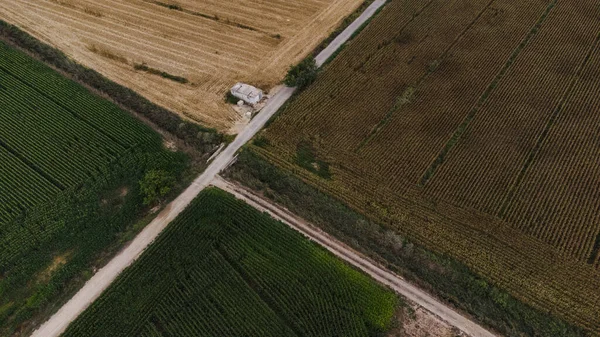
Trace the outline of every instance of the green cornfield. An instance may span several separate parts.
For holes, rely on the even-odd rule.
[[[116,161],[129,151],[150,146],[160,140],[157,134],[109,101],[90,94],[85,88],[72,81],[66,79],[52,69],[21,52],[0,43],[0,121],[0,154],[7,165],[2,165],[0,179],[1,186],[0,195],[0,223],[4,222],[62,190],[76,186],[92,176],[100,174],[106,165]]]
[[[366,276],[346,265],[326,251],[283,224],[258,211],[224,191],[211,188],[202,192],[183,213],[179,215],[134,265],[127,269],[109,289],[69,327],[63,336],[216,336],[300,336],[331,337],[372,336],[387,329],[394,314],[397,299],[391,291],[384,289]]]
[[[74,283],[86,276],[99,254],[118,242],[120,233],[127,231],[146,211],[139,190],[138,182],[149,169],[161,169],[178,178],[187,166],[186,155],[166,150],[159,134],[111,102],[92,93],[87,89],[26,54],[0,41],[0,336],[30,330],[29,322],[65,293],[73,291]]]

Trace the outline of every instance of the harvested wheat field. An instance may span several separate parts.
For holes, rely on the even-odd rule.
[[[0,2],[0,18],[21,28],[45,42],[60,49],[75,60],[101,73],[110,79],[133,89],[152,101],[199,123],[222,130],[228,129],[241,117],[225,103],[223,98],[226,91],[237,81],[248,82],[267,90],[282,79],[288,67],[302,59],[338,26],[342,20],[361,4],[363,0],[276,0],[272,1],[226,0],[180,0],[176,2],[140,0],[17,0],[8,2]]]

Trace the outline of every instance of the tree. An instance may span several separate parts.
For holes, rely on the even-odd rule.
[[[308,57],[302,61],[302,62],[295,66],[291,66],[284,80],[285,84],[290,87],[296,87],[301,90],[305,88],[316,80],[318,69],[315,59],[312,57]]]
[[[139,182],[141,192],[144,197],[144,204],[149,205],[153,204],[162,199],[171,189],[175,182],[175,178],[166,171],[164,170],[149,170],[145,175]]]

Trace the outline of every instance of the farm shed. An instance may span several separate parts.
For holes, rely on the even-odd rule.
[[[230,91],[233,96],[240,99],[249,104],[255,104],[259,102],[262,98],[263,94],[262,90],[246,84],[238,83],[232,87]]]

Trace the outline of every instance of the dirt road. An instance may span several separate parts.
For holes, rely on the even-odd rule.
[[[444,321],[456,327],[468,335],[474,337],[495,337],[495,335],[480,326],[406,281],[401,277],[380,266],[375,262],[352,249],[328,234],[292,214],[286,210],[256,195],[252,192],[240,186],[231,183],[217,176],[211,184],[232,194],[262,212],[267,212],[274,218],[284,223],[325,248],[335,255],[361,270],[383,284],[388,286],[399,294],[414,302],[440,318]]]

